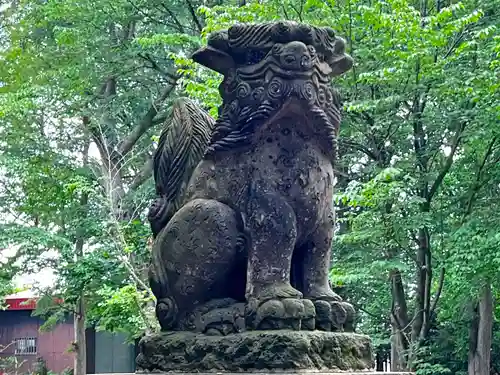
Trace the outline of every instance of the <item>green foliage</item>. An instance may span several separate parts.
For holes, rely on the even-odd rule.
[[[133,285],[127,285],[117,290],[109,287],[101,288],[98,292],[98,302],[93,305],[89,312],[89,320],[97,323],[96,330],[104,330],[112,332],[126,332],[131,343],[136,339],[139,338],[150,328],[146,322],[155,320],[154,313],[154,306],[151,305],[152,300],[151,296],[143,291],[138,291]]]
[[[149,257],[145,219],[145,209],[153,192],[147,168],[153,149],[152,137],[156,134],[171,100],[169,88],[177,79],[173,62],[168,56],[183,50],[188,45],[199,45],[199,36],[178,31],[159,38],[153,37],[173,28],[150,21],[163,11],[151,4],[146,17],[138,17],[138,10],[127,1],[119,2],[100,1],[82,2],[71,1],[42,2],[26,0],[20,4],[14,1],[1,17],[0,80],[0,184],[1,219],[0,224],[0,249],[18,249],[5,267],[5,277],[10,280],[15,273],[36,273],[45,268],[53,268],[55,275],[55,284],[38,291],[43,297],[37,313],[46,318],[46,330],[75,311],[77,302],[84,298],[89,310],[102,299],[101,289],[118,293],[128,284],[137,285],[137,299],[149,293],[145,270]],[[54,303],[53,296],[62,299],[64,303]],[[181,23],[187,29],[192,21]]]
[[[4,297],[14,292],[14,289],[12,284],[13,272],[9,269],[12,267],[7,267],[7,264],[2,264],[1,257],[0,259],[0,310],[4,309],[6,306],[5,302]]]
[[[417,375],[433,375],[446,374],[450,374],[451,370],[439,364],[431,364],[427,363],[423,362],[425,363],[419,364],[417,362],[418,369],[416,372]]]
[[[0,359],[0,371],[2,371],[2,373],[10,374],[11,373],[16,374],[21,371],[22,366],[26,363],[25,359],[18,358],[17,356],[2,356]],[[0,348],[0,352],[1,354],[3,348],[1,346]]]

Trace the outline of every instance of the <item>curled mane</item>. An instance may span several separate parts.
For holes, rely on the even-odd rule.
[[[241,84],[235,89],[237,99],[224,103],[219,118],[215,124],[213,133],[205,154],[207,158],[216,153],[250,145],[253,137],[258,128],[280,110],[286,98],[292,95],[303,98],[308,96],[310,91],[307,85],[291,85],[286,81],[275,77],[268,86],[257,86],[252,90],[248,88],[249,94],[243,92],[243,88],[238,95],[238,88]],[[317,124],[318,131],[317,136],[323,140],[326,145],[325,152],[334,160],[337,155],[337,139],[339,126],[341,119],[341,105],[338,93],[334,88],[325,85],[320,88],[324,93],[324,97],[316,96],[307,101],[307,111]],[[280,92],[280,96],[272,94],[274,91]]]

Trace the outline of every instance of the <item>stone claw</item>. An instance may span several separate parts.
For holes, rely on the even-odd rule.
[[[316,311],[316,329],[326,331],[346,331],[350,332],[354,331],[354,325],[355,311],[352,305],[344,301],[320,300],[315,300],[314,304]]]
[[[281,299],[292,298],[301,299],[303,296],[301,292],[294,288],[288,283],[273,283],[259,288],[251,295],[249,299],[255,299],[264,302],[271,299]]]
[[[315,329],[315,324],[316,312],[315,307],[312,301],[307,299],[303,299],[305,300],[302,300],[305,310],[305,315],[302,320],[301,323],[301,330],[309,330],[311,331]]]
[[[344,331],[349,332],[354,332],[355,330],[356,311],[353,306],[349,303],[343,301],[342,304],[347,314],[346,320],[344,324]]]
[[[314,324],[315,312],[313,303],[308,300],[304,300],[296,298],[285,298],[281,299],[272,299],[261,303],[257,300],[251,300],[247,306],[247,328],[255,330],[279,330],[284,329],[301,330],[304,323],[304,329],[311,329]]]

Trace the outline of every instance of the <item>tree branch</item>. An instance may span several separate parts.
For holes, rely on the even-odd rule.
[[[89,132],[93,141],[96,145],[98,149],[101,156],[102,161],[107,169],[109,166],[109,161],[110,155],[108,155],[108,150],[102,133],[99,128],[90,121],[85,121],[84,125]]]
[[[188,7],[191,15],[200,33],[203,31],[203,27],[201,23],[196,14],[196,13],[195,9],[190,0],[185,0]]]
[[[488,146],[482,161],[476,174],[475,180],[471,188],[466,210],[463,217],[462,222],[465,221],[466,217],[472,212],[472,208],[475,197],[481,186],[480,182],[483,170],[484,170],[487,161],[493,151],[493,148],[497,140],[497,137],[493,137]]]
[[[380,316],[365,309],[360,305],[355,303],[352,303],[355,308],[365,313],[369,316],[375,319],[380,320],[381,320],[386,323],[390,324],[390,320],[383,316]]]
[[[378,159],[377,155],[365,146],[359,143],[341,138],[339,141],[340,144],[346,146],[347,148],[351,148],[361,152],[368,156],[371,160],[377,161]]]
[[[176,24],[178,28],[180,33],[185,33],[183,25],[181,23],[175,15],[170,9],[169,7],[162,3],[161,6],[165,9],[168,14],[173,20],[175,24]]]
[[[179,26],[176,19],[174,21],[174,25],[169,22],[164,22],[161,20],[143,11],[142,8],[137,5],[131,0],[127,0],[130,5],[143,17],[146,17],[155,22],[159,24],[165,25],[169,27],[178,28]],[[179,30],[182,34],[184,32],[182,28]]]
[[[174,89],[176,85],[174,84],[167,87],[161,95],[151,106],[142,119],[132,131],[128,135],[117,147],[118,152],[121,157],[125,156],[129,152],[144,133],[150,128],[154,125],[154,119],[158,112],[158,107],[170,94]]]
[[[427,201],[429,204],[433,197],[441,185],[446,175],[450,169],[453,163],[453,159],[461,139],[461,135],[465,128],[467,122],[463,121],[458,124],[458,125],[452,141],[451,151],[446,160],[444,167],[438,175],[431,187],[427,195]]]
[[[156,298],[151,291],[151,290],[140,278],[136,273],[133,267],[130,263],[126,257],[122,257],[123,265],[126,267],[129,272],[131,277],[136,283],[138,285],[146,292],[147,292],[149,296],[155,300],[156,300]]]
[[[134,177],[129,187],[133,192],[135,190],[139,187],[146,181],[148,180],[152,173],[153,167],[153,158],[149,158],[141,169]]]
[[[163,123],[169,118],[169,115],[167,113],[166,115],[160,116],[155,117],[153,120],[153,126],[158,124]]]
[[[456,38],[448,50],[443,57],[443,59],[444,59],[448,58],[451,54],[459,45],[465,35],[465,33],[468,29],[469,28],[465,27]]]
[[[445,272],[445,268],[441,268],[438,286],[438,289],[435,296],[434,300],[430,309],[430,315],[431,317],[434,313],[441,295],[444,283]]]
[[[158,64],[150,55],[146,53],[146,54],[139,53],[138,56],[143,59],[147,61],[151,64],[150,68],[155,70],[167,78],[173,80],[174,82],[180,78],[180,77],[181,76],[170,73],[158,65]]]

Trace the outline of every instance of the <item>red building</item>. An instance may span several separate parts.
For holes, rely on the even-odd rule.
[[[1,350],[0,357],[10,357],[12,361],[18,362],[15,365],[21,373],[27,372],[32,369],[34,363],[40,358],[44,360],[49,370],[59,373],[73,366],[73,354],[68,349],[73,339],[73,325],[71,321],[59,324],[50,332],[39,332],[40,326],[44,323],[41,318],[31,315],[36,306],[36,300],[27,292],[17,294],[6,297],[7,309],[0,312],[0,346]]]
[[[50,332],[40,332],[40,328],[44,321],[39,317],[31,315],[36,306],[36,298],[29,292],[24,292],[6,297],[7,309],[0,312],[0,366],[8,357],[9,363],[17,361],[17,372],[21,374],[30,372],[39,358],[43,359],[48,369],[55,373],[61,373],[66,369],[73,369],[74,354],[69,350],[74,339],[74,331],[72,315],[66,321],[58,324]],[[135,372],[135,365],[136,347],[125,343],[125,336],[102,332],[97,332],[91,328],[86,330],[87,356],[87,373],[128,373]],[[0,368],[0,375],[2,375],[2,367]]]

